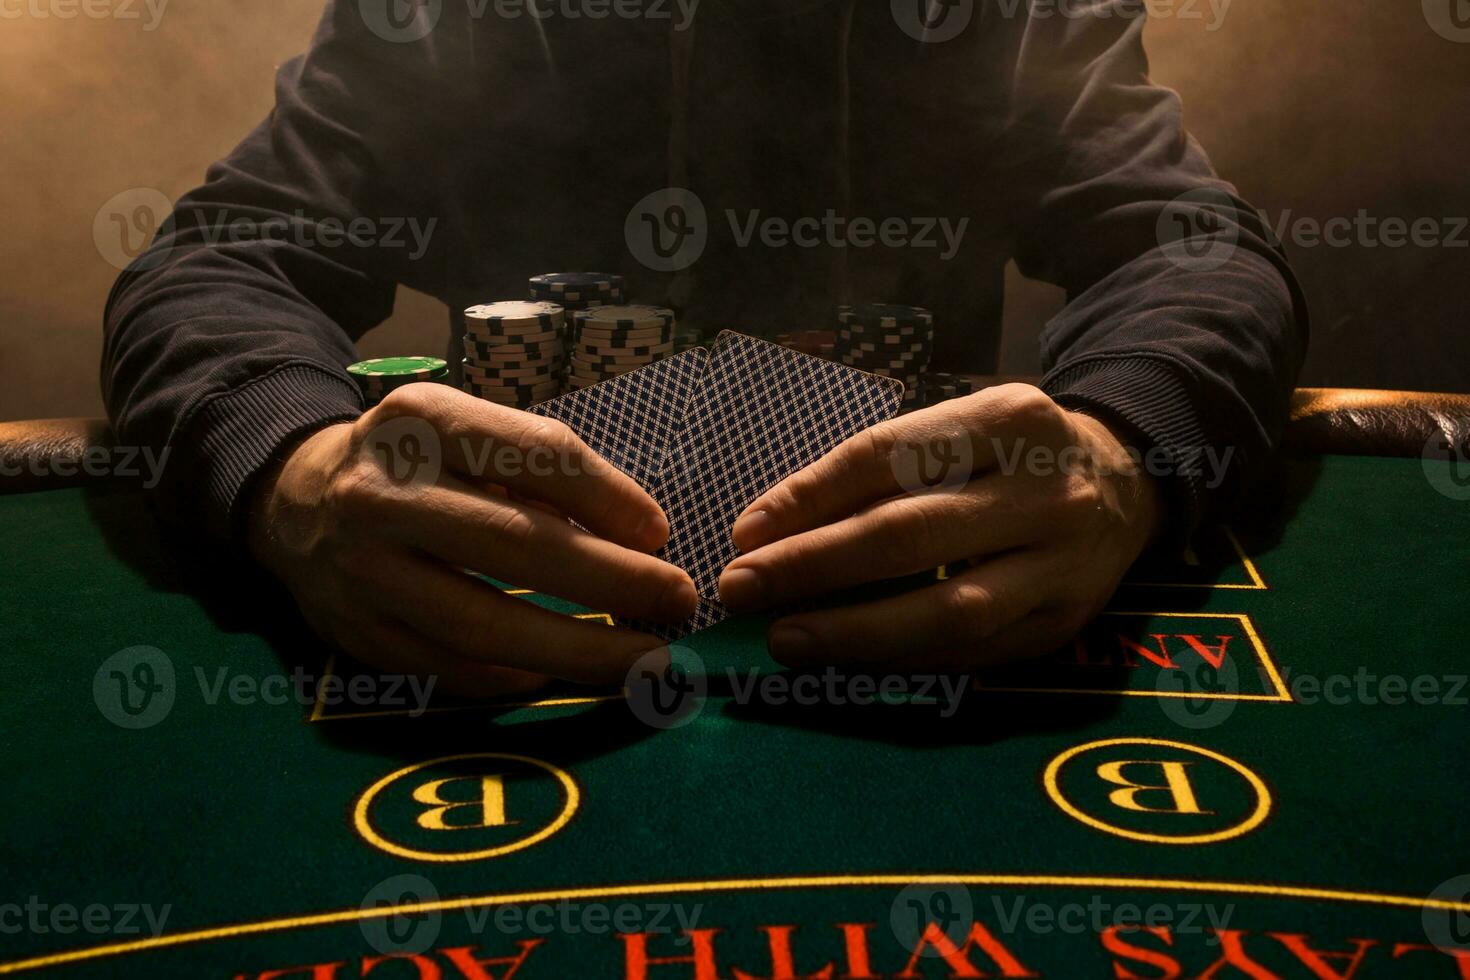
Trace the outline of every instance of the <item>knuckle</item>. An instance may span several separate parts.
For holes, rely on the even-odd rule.
[[[987,639],[995,629],[989,614],[994,598],[989,589],[972,582],[958,582],[942,593],[941,614],[944,624],[961,640],[967,642],[978,642]]]
[[[1009,383],[994,389],[997,398],[1003,401],[1007,408],[1007,414],[1015,423],[1026,426],[1043,426],[1051,424],[1062,418],[1062,410],[1052,398],[1036,386],[1022,383]]]
[[[910,571],[920,571],[939,563],[944,541],[944,531],[925,499],[921,498],[907,504],[900,504],[897,518],[888,524],[885,545],[890,548],[894,557]]]
[[[374,512],[384,493],[384,482],[382,474],[375,464],[366,460],[359,459],[340,471],[332,480],[327,493],[329,498],[336,508],[349,517],[364,517]]]
[[[522,549],[530,549],[534,544],[537,533],[538,524],[530,513],[514,507],[505,507],[489,519],[491,531],[503,544]]]

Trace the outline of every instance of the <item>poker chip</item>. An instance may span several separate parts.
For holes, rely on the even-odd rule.
[[[899,330],[913,328],[933,328],[933,313],[921,307],[881,303],[865,303],[851,306],[838,306],[837,311],[838,322],[853,329],[865,328],[876,328],[884,330]]]
[[[559,393],[565,357],[566,309],[558,303],[534,298],[530,301],[504,301],[471,306],[464,311],[463,359],[460,366],[464,390],[478,397],[523,408],[536,401]]]
[[[529,279],[532,292],[543,291],[549,294],[589,291],[621,292],[624,286],[624,276],[614,274],[588,272],[576,272],[572,273],[552,273],[534,276]]]
[[[443,374],[448,364],[441,358],[413,356],[403,356],[372,359],[350,365],[346,370],[356,378],[383,378],[398,381],[419,381],[428,380],[436,374]]]
[[[366,360],[348,366],[347,371],[352,376],[369,407],[377,404],[395,390],[409,384],[440,381],[448,376],[448,363],[440,358],[420,356],[401,356]]]
[[[840,363],[871,373],[901,381],[905,387],[901,402],[902,408],[911,409],[923,405],[924,383],[933,351],[933,314],[925,308],[884,303],[864,303],[837,307],[833,351]]]
[[[672,330],[676,319],[673,311],[667,308],[645,305],[611,305],[594,307],[575,313],[574,318],[580,330],[590,329],[628,331],[652,328]]]

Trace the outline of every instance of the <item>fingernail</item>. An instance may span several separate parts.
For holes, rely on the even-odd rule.
[[[817,647],[816,637],[809,631],[797,625],[778,623],[771,628],[768,638],[769,651],[773,658],[783,663],[806,660],[816,653]]]
[[[666,518],[661,514],[653,513],[644,516],[637,526],[635,533],[638,540],[648,545],[650,550],[655,550],[663,545],[667,540],[670,530]]]
[[[771,542],[775,534],[775,522],[769,512],[763,509],[749,512],[739,517],[732,528],[732,537],[741,549],[748,552]]]
[[[698,604],[698,595],[691,581],[686,578],[674,583],[666,589],[659,603],[659,615],[661,619],[672,621],[686,619],[694,613]]]
[[[744,568],[726,569],[720,578],[718,585],[719,596],[722,602],[735,609],[746,609],[757,608],[765,602],[765,587],[760,575],[753,569]]]

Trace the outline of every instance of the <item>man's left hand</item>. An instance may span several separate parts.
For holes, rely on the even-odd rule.
[[[1061,645],[1102,609],[1126,571],[1160,529],[1163,509],[1159,489],[1108,426],[1091,416],[1065,410],[1034,386],[1002,385],[887,422],[860,433],[762,495],[736,521],[732,534],[743,554],[724,569],[719,585],[722,602],[737,612],[775,606],[856,585],[952,566],[949,578],[895,597],[779,619],[769,633],[773,657],[794,668],[839,663],[907,669],[917,667],[959,670],[1044,653]]]

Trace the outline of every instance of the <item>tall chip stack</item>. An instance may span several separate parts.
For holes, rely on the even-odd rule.
[[[349,366],[347,370],[358,385],[368,407],[372,407],[380,402],[393,391],[408,384],[443,381],[448,375],[448,364],[442,358],[414,356],[402,356],[367,360]]]
[[[464,358],[462,364],[464,390],[478,397],[511,407],[524,408],[560,393],[564,354],[565,312],[556,303],[511,301],[472,306],[465,311]]]
[[[838,307],[834,351],[839,362],[872,373],[901,380],[906,388],[902,404],[903,409],[919,408],[924,404],[924,383],[933,350],[933,314],[925,308],[912,306],[871,303]]]
[[[564,347],[570,351],[572,339],[569,334],[574,325],[573,319],[574,313],[598,306],[622,304],[625,300],[623,276],[615,274],[591,272],[546,273],[529,279],[529,296],[534,301],[556,303],[566,311],[563,338]],[[563,364],[561,379],[565,385],[567,364]]]
[[[667,308],[643,305],[598,306],[573,314],[572,344],[569,360],[570,366],[569,387],[579,389],[653,363],[673,354],[676,320],[674,312]]]

